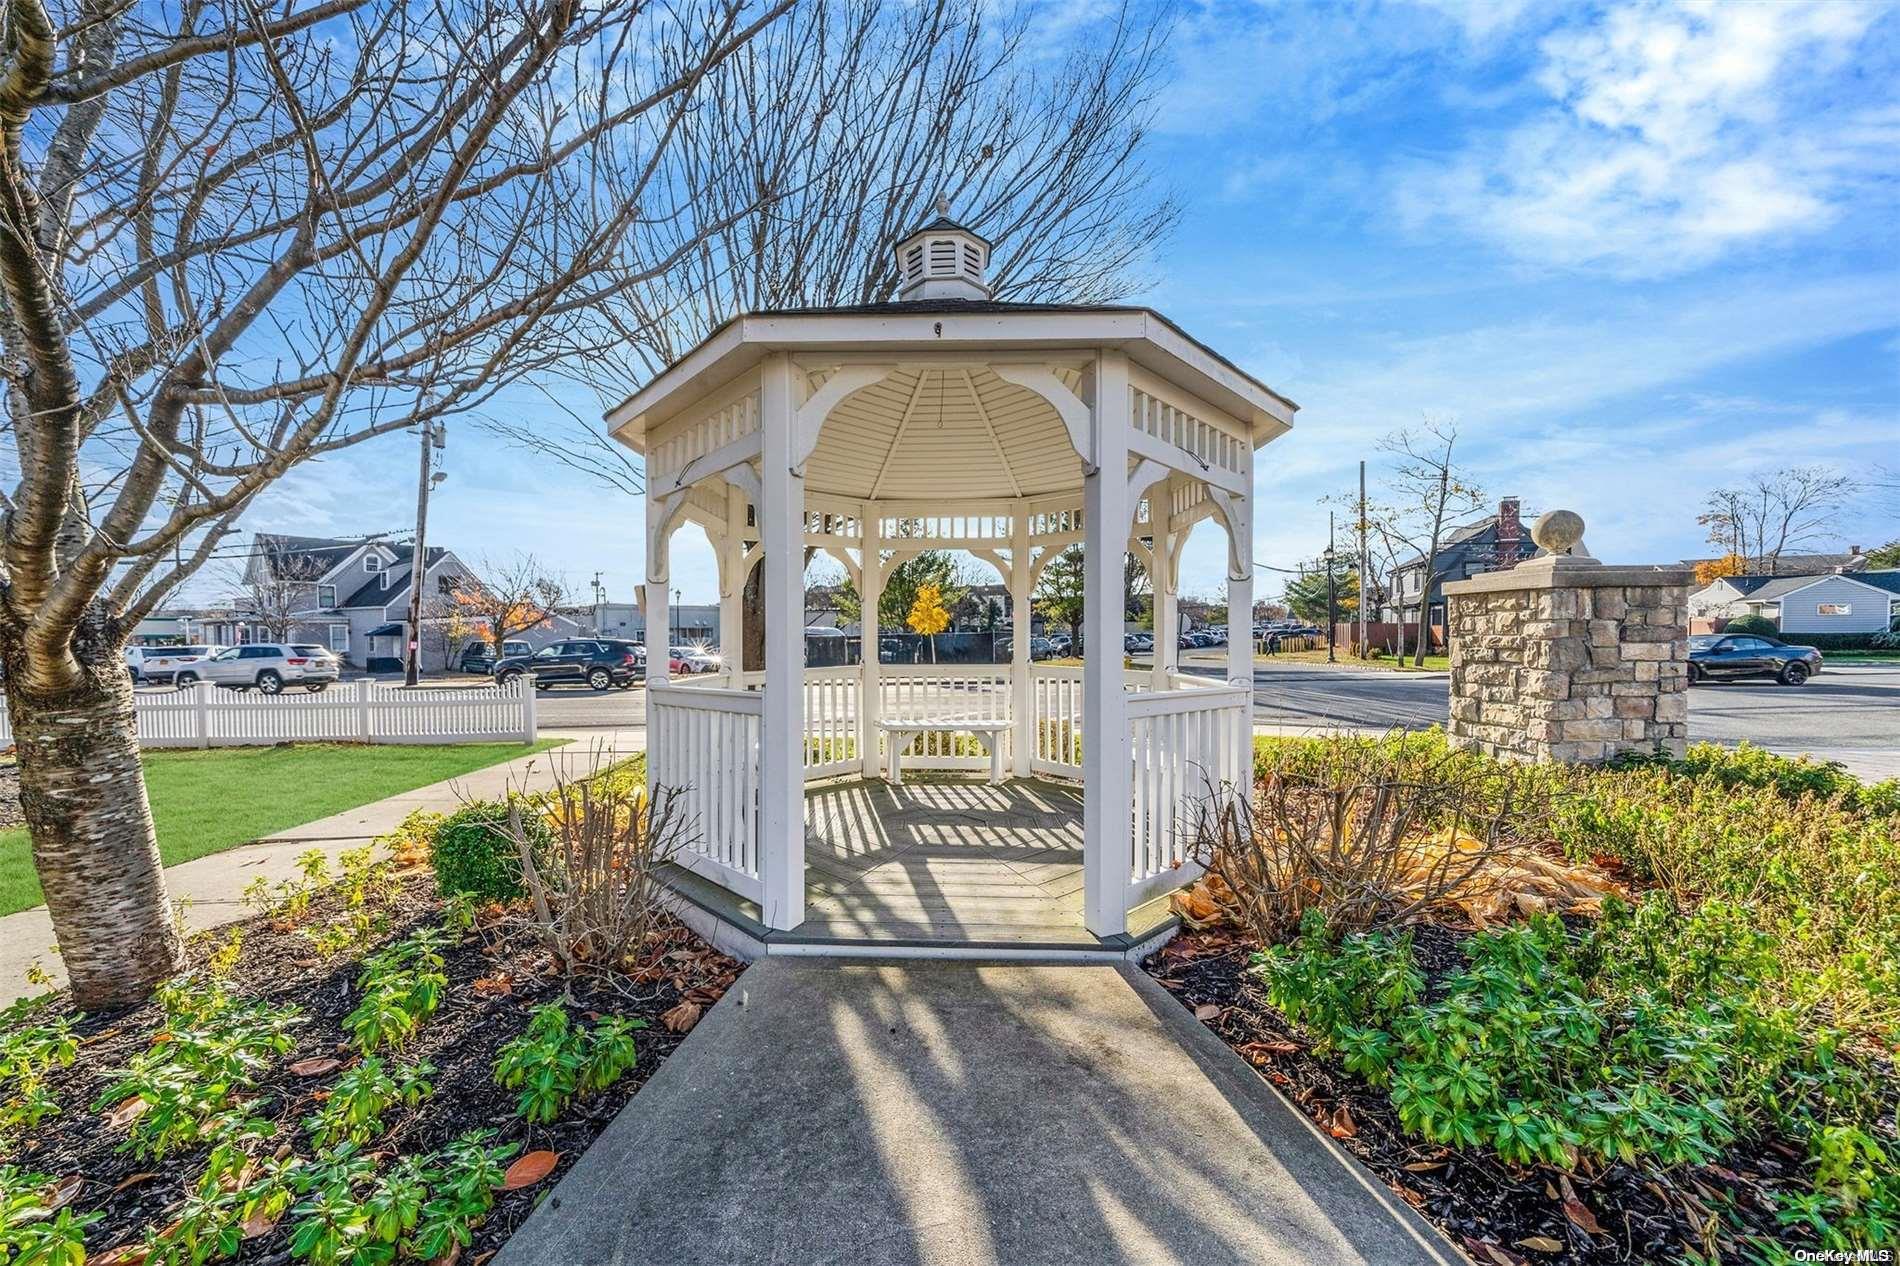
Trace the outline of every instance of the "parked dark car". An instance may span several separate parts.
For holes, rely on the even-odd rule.
[[[630,688],[643,677],[643,658],[638,643],[615,639],[571,639],[551,644],[530,655],[506,657],[495,664],[494,677],[498,684],[507,685],[529,671],[535,674],[537,689],[546,690],[556,685],[573,684],[603,692],[611,687]]]
[[[1822,653],[1814,647],[1788,644],[1774,638],[1752,634],[1713,634],[1692,636],[1689,640],[1689,679],[1691,683],[1754,677],[1771,678],[1785,685],[1801,685],[1822,668]]]

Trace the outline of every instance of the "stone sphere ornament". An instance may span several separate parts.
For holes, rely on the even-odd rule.
[[[1583,536],[1585,525],[1582,516],[1568,510],[1553,510],[1540,515],[1532,525],[1531,536],[1536,545],[1554,555],[1567,555]]]

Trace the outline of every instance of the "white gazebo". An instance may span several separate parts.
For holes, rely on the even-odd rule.
[[[649,652],[648,780],[684,790],[699,828],[682,865],[733,895],[767,932],[795,934],[808,917],[807,786],[820,780],[888,778],[893,748],[907,748],[903,767],[991,773],[993,744],[1006,774],[1068,790],[1035,801],[1044,817],[1080,802],[1079,936],[1126,937],[1130,910],[1193,878],[1179,828],[1182,805],[1212,784],[1245,788],[1250,773],[1253,451],[1289,428],[1296,406],[1145,307],[997,302],[986,284],[990,243],[942,215],[896,244],[897,302],[752,313],[730,320],[606,417],[612,435],[647,458],[647,645],[667,643],[669,538],[683,520],[703,527],[719,558],[722,648],[741,646],[741,594],[751,568],[763,563],[766,618],[764,669],[668,681],[666,655]],[[968,550],[1004,577],[1015,622],[1008,665],[880,665],[877,614],[882,583],[896,562],[927,549]],[[1226,679],[1177,671],[1175,578],[1187,532],[1204,517],[1221,522],[1228,536],[1229,647]],[[863,594],[862,663],[834,669],[805,667],[804,575],[810,549],[837,557]],[[1032,665],[1027,614],[1043,565],[1073,544],[1085,548],[1084,667]],[[1124,553],[1139,556],[1154,582],[1156,651],[1152,670],[1124,671]]]

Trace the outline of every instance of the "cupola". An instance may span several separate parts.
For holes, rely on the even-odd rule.
[[[989,299],[992,292],[985,276],[990,254],[990,242],[972,230],[950,219],[948,202],[941,194],[935,203],[936,218],[910,232],[896,244],[896,257],[899,279],[898,300],[903,301],[925,299]]]

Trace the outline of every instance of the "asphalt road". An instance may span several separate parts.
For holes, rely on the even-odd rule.
[[[1768,682],[1738,682],[1693,687],[1690,692],[1690,739],[1734,743],[1745,739],[1773,750],[1839,760],[1865,777],[1900,777],[1900,665],[1834,665],[1801,688],[1784,687]],[[1410,674],[1319,665],[1266,663],[1255,668],[1257,723],[1311,730],[1417,728],[1444,723],[1447,715],[1447,684],[1444,674]],[[558,687],[541,695],[537,715],[542,729],[579,731],[645,725],[645,689],[601,693]],[[1225,664],[1204,653],[1183,666],[1190,670],[1219,676]]]

